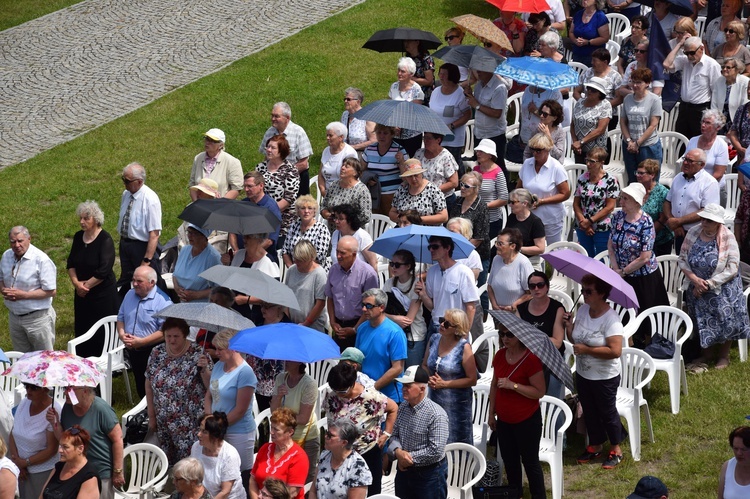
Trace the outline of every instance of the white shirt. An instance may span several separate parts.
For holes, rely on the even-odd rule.
[[[426,293],[433,299],[432,321],[437,326],[439,317],[442,317],[447,309],[454,308],[465,310],[465,304],[479,302],[478,290],[474,282],[474,274],[469,268],[462,264],[457,263],[443,271],[439,265],[434,265],[427,271],[426,284]]]
[[[22,399],[17,408],[14,420],[14,430],[13,435],[18,451],[19,458],[27,458],[45,449],[47,445],[47,432],[52,433],[53,430],[51,425],[46,419],[46,410],[34,416],[30,416],[30,408],[31,402],[26,398]],[[54,455],[44,462],[33,464],[27,468],[30,473],[37,473],[52,470],[59,459],[59,454],[55,453]],[[58,401],[53,403],[59,415],[62,410],[62,405]]]
[[[344,144],[342,151],[337,154],[331,154],[330,147],[326,147],[323,152],[321,158],[321,164],[320,173],[325,179],[326,185],[330,187],[333,183],[338,181],[340,177],[340,171],[343,161],[347,158],[358,158],[357,152],[350,144]]]
[[[618,314],[612,308],[599,318],[592,318],[589,313],[589,305],[583,304],[577,313],[572,334],[573,343],[582,343],[591,347],[606,346],[606,339],[617,335],[623,336],[623,327]],[[610,379],[620,374],[620,358],[602,359],[586,354],[578,354],[576,358],[577,374],[588,380],[605,380]]]
[[[681,101],[694,104],[701,104],[710,102],[711,98],[712,87],[718,84],[721,73],[720,65],[712,58],[704,53],[699,62],[693,65],[684,54],[677,56],[674,62],[674,70],[669,72],[683,71],[683,82],[690,83],[681,85]]]
[[[716,137],[710,149],[705,151],[706,155],[706,162],[703,169],[711,175],[713,176],[715,165],[723,165],[727,167],[729,163],[728,146],[725,140],[721,137]],[[688,152],[693,149],[697,149],[699,136],[694,136],[689,141],[686,150]],[[726,184],[724,176],[723,175],[719,183],[719,187],[720,189],[724,188]]]
[[[130,213],[128,233],[128,238],[146,242],[149,240],[149,233],[156,230],[161,231],[162,227],[162,209],[160,200],[157,194],[146,185],[142,185],[136,193],[132,194],[128,191],[124,190],[122,195],[118,222],[117,227],[117,234],[121,233],[122,222],[132,196],[134,200]]]
[[[447,95],[443,94],[442,87],[437,88],[432,92],[430,100],[429,107],[440,116],[444,123],[450,128],[450,124],[459,119],[469,108],[468,100],[463,92],[463,88],[458,86],[453,93]],[[466,125],[464,124],[453,129],[454,140],[445,140],[440,144],[444,147],[463,147],[465,140]]]
[[[29,244],[29,248],[21,258],[17,261],[11,248],[5,251],[0,262],[0,281],[6,287],[10,287],[25,291],[30,291],[41,289],[47,291],[56,290],[56,266],[48,256],[32,244]],[[25,299],[17,301],[4,300],[5,305],[14,315],[23,315],[36,311],[48,309],[52,306],[52,297],[40,299]]]
[[[267,255],[253,263],[250,268],[261,272],[273,278],[280,279],[280,271],[279,266],[270,260]],[[232,259],[231,266],[240,267],[244,260],[246,251],[244,248],[237,251]]]
[[[563,6],[561,0],[545,0],[550,8],[550,9],[545,11],[549,16],[553,24],[559,22],[566,22],[566,17]],[[530,15],[529,13],[523,13],[521,17],[523,21],[527,22]],[[634,4],[635,6],[639,4]]]
[[[372,245],[373,241],[369,233],[360,227],[352,236],[358,241],[358,247],[357,258],[363,262],[369,265],[369,263],[362,254],[362,251],[368,249]],[[341,235],[339,230],[335,230],[332,235],[331,240],[331,258],[332,264],[339,263],[336,254],[336,249]]]
[[[217,457],[213,457],[203,454],[203,448],[199,442],[195,442],[191,449],[191,456],[197,459],[202,463],[204,470],[204,474],[203,485],[212,496],[217,495],[221,489],[222,482],[233,480],[233,484],[228,497],[230,499],[243,499],[247,496],[242,482],[240,468],[240,458],[238,450],[226,441],[223,441]]]
[[[506,105],[508,93],[508,89],[499,78],[492,76],[486,86],[480,81],[475,84],[474,95],[480,105],[496,109],[503,109],[504,111],[499,118],[493,118],[485,114],[479,110],[475,112],[475,125],[474,134],[477,139],[490,138],[499,135],[505,134],[507,126]]]
[[[481,258],[476,250],[472,250],[468,258],[461,259],[457,259],[456,262],[462,264],[466,266],[471,270],[477,270],[481,273],[483,269]],[[475,282],[476,285],[476,279]]]
[[[535,159],[532,157],[524,162],[519,172],[519,176],[525,189],[538,196],[539,200],[549,197],[558,193],[557,186],[563,182],[568,182],[567,174],[563,166],[555,159],[550,155],[547,161],[537,174],[535,167]],[[545,204],[533,210],[533,211],[542,221],[546,225],[555,225],[561,223],[565,215],[565,209],[562,202],[551,204]]]
[[[671,204],[671,211],[673,216],[678,218],[698,211],[708,204],[712,203],[719,204],[720,200],[719,195],[719,185],[715,178],[701,168],[692,180],[686,180],[683,173],[679,173],[674,179],[666,198]],[[691,228],[698,225],[699,221],[682,226],[686,232]]]

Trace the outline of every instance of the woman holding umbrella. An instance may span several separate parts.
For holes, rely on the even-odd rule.
[[[497,445],[500,450],[505,467],[509,485],[521,492],[523,488],[522,475],[522,463],[526,473],[532,498],[546,498],[543,472],[539,460],[539,443],[541,439],[542,419],[539,401],[545,394],[544,376],[542,362],[517,338],[504,325],[499,324],[499,334],[504,346],[496,354],[493,360],[493,373],[490,387],[488,424],[493,431],[497,430],[498,434]]]
[[[425,103],[429,102],[431,93],[435,82],[434,75],[435,64],[433,59],[429,54],[422,41],[418,40],[404,40],[404,52],[408,57],[412,59],[415,65],[415,69],[412,80],[419,85],[424,95]]]
[[[619,358],[622,350],[623,327],[618,314],[610,306],[606,301],[612,289],[612,285],[591,274],[586,274],[581,280],[584,302],[577,314],[574,326],[571,321],[571,313],[566,313],[563,318],[563,322],[568,340],[573,344],[573,349],[576,356],[576,382],[581,404],[586,415],[585,422],[590,444],[577,459],[578,464],[589,463],[603,454],[603,443],[609,438],[610,447],[608,456],[602,466],[605,470],[618,466],[624,457],[620,445],[623,439],[622,425],[616,406],[616,395],[620,380],[621,363]]]
[[[399,143],[394,140],[396,135],[396,128],[388,126],[377,124],[375,128],[377,143],[369,145],[362,154],[363,170],[369,170],[377,175],[377,179],[367,184],[371,191],[379,182],[380,194],[380,214],[388,215],[393,197],[401,184],[400,173],[400,167],[409,156],[405,148]]]
[[[425,99],[425,95],[419,83],[416,82],[414,78],[417,68],[413,59],[409,57],[404,57],[399,60],[397,67],[397,81],[392,84],[389,91],[389,98],[395,100],[402,101],[406,101],[421,105]],[[420,146],[422,142],[422,132],[414,130],[401,129],[399,134],[396,138],[397,142],[406,149],[409,156],[413,156]]]

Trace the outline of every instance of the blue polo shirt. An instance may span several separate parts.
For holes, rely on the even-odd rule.
[[[390,368],[393,361],[405,360],[407,356],[406,336],[402,329],[394,322],[386,317],[382,323],[374,329],[367,320],[358,326],[355,343],[355,347],[362,351],[365,356],[361,371],[376,381]],[[379,391],[398,403],[402,400],[402,392],[400,383],[393,381]]]
[[[124,326],[125,332],[141,338],[147,337],[160,329],[165,319],[154,317],[155,314],[173,303],[166,293],[156,286],[142,299],[136,294],[134,289],[129,290],[122,302],[118,314],[118,321],[123,322]]]

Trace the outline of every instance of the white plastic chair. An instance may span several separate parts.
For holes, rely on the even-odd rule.
[[[608,132],[610,158],[609,163],[603,167],[608,173],[616,178],[620,187],[626,186],[630,180],[627,174],[624,163],[622,145],[622,136],[619,128]]]
[[[738,187],[738,173],[726,173],[724,177],[726,184],[727,200],[724,217],[725,223],[731,231],[733,227],[735,218],[741,195],[741,192]]]
[[[115,497],[134,498],[139,498],[140,493],[149,489],[155,491],[161,491],[168,478],[167,473],[169,464],[165,453],[157,446],[146,443],[137,443],[124,448],[124,459],[129,461],[129,476],[126,480],[127,487],[123,490],[115,489]]]
[[[640,408],[644,407],[645,418],[648,426],[651,442],[655,442],[648,403],[643,396],[642,388],[650,383],[655,373],[655,365],[651,356],[641,350],[632,348],[623,348],[620,359],[622,368],[620,383],[617,392],[616,402],[618,413],[627,420],[632,456],[634,461],[639,461],[641,457],[641,425]]]
[[[553,269],[550,281],[550,289],[557,289],[562,291],[572,297],[574,301],[575,301],[580,293],[580,284],[579,284]],[[588,256],[587,252],[581,245],[574,242],[566,241],[559,241],[551,244],[547,246],[544,253],[549,253],[561,249],[569,249],[577,252],[583,255]]]
[[[561,241],[573,242],[577,243],[577,234],[574,229],[575,227],[575,213],[573,207],[573,199],[568,199],[563,202],[563,205],[565,212],[563,220],[563,227],[561,237]]]
[[[738,346],[740,361],[745,362],[747,361],[748,343],[748,339],[742,339],[738,341]],[[744,290],[743,294],[746,302],[750,293],[750,287],[749,289]]]
[[[329,372],[334,366],[338,364],[338,360],[334,359],[328,359],[316,362],[307,364],[307,374],[315,380],[318,387],[320,387],[326,384]]]
[[[366,226],[365,229],[370,235],[374,241],[388,229],[393,228],[397,225],[385,215],[378,214],[372,214],[370,220]]]
[[[394,495],[381,493],[382,494],[377,494],[370,496],[367,497],[367,499],[401,499]]]
[[[656,260],[663,278],[666,290],[670,301],[670,305],[682,310],[682,286],[685,276],[680,270],[678,265],[679,257],[676,255],[664,255],[656,257]]]
[[[446,445],[445,452],[447,460],[448,474],[448,492],[447,497],[451,499],[472,499],[472,486],[479,482],[484,475],[486,470],[486,459],[477,449],[470,445],[463,443],[451,443]]]
[[[626,308],[621,305],[610,300],[606,301],[616,313],[617,312],[624,327],[623,336],[623,347],[627,347],[629,338],[631,337],[634,332],[630,328],[636,317],[637,313],[634,308]]]
[[[489,403],[489,395],[490,389],[489,385],[476,385],[471,388],[473,393],[472,414],[473,436],[474,446],[484,455],[486,455],[487,446],[487,442],[491,432],[488,425]]]
[[[605,45],[605,47],[610,53],[611,58],[610,65],[613,69],[617,70],[617,66],[619,59],[620,44],[612,40],[608,40]]]
[[[683,311],[673,307],[665,306],[656,306],[646,310],[639,315],[633,323],[633,330],[637,330],[644,321],[650,321],[652,332],[657,332],[675,345],[675,353],[671,359],[652,359],[656,370],[667,372],[670,391],[671,410],[673,414],[678,414],[680,409],[680,387],[683,394],[688,395],[688,388],[684,361],[681,351],[683,345],[691,335],[694,327],[691,318]]]
[[[704,16],[697,16],[697,17],[694,22],[694,25],[697,32],[697,36],[701,38],[703,38],[706,26],[706,17]]]
[[[390,471],[387,475],[383,475],[381,482],[381,493],[388,496],[397,497],[395,494],[395,477],[397,473],[397,461],[394,459],[392,463]]]
[[[594,260],[598,260],[604,264],[608,267],[610,267],[610,260],[608,250],[605,250],[594,256]]]
[[[506,111],[507,126],[520,125],[521,119],[521,100],[523,93],[519,92],[507,98],[506,105]],[[511,116],[512,116],[512,119],[507,119]]]
[[[328,383],[326,383],[318,388],[318,397],[317,402],[314,409],[315,411],[316,417],[319,421],[324,415],[323,409],[325,400],[330,390]]]
[[[0,396],[3,396],[6,400],[9,407],[17,406],[16,397],[16,389],[22,384],[17,376],[0,376]],[[4,352],[9,359],[10,363],[0,362],[0,368],[2,372],[11,367],[14,362],[24,354],[23,352],[15,351]]]
[[[540,403],[543,425],[539,453],[539,461],[550,464],[550,470],[553,499],[560,499],[563,494],[563,445],[565,432],[572,422],[573,417],[572,412],[565,402],[553,397],[546,395],[540,399]],[[563,421],[561,426],[557,429],[557,420],[562,417]]]
[[[605,15],[609,19],[610,34],[611,38],[617,43],[621,45],[625,36],[630,30],[630,20],[624,15],[617,13],[609,13]]]
[[[102,383],[101,398],[112,405],[112,377],[113,373],[122,371],[126,386],[128,401],[132,406],[133,402],[129,377],[127,371],[128,367],[124,357],[124,345],[120,339],[116,329],[117,315],[110,315],[99,320],[84,334],[69,341],[67,351],[76,355],[76,347],[94,336],[100,328],[103,328],[104,343],[101,354],[95,357],[88,357],[106,374],[105,379]]]
[[[492,361],[500,346],[499,336],[496,330],[490,332],[486,332],[471,343],[472,352],[475,356],[482,345],[486,342],[489,350],[488,353],[488,360],[486,368],[483,372],[478,372],[478,377],[477,384],[489,385],[491,382],[493,372]]]
[[[680,171],[680,165],[678,161],[681,156],[687,148],[688,140],[685,136],[677,132],[671,131],[664,131],[659,134],[662,143],[663,157],[660,173],[659,182],[667,187],[671,187],[673,179]]]
[[[572,164],[566,164],[564,167],[566,171],[568,177],[568,181],[571,193],[574,193],[577,186],[577,180],[587,169],[586,165],[578,163],[574,163]]]
[[[575,307],[575,303],[571,297],[560,290],[556,290],[550,289],[548,293],[549,297],[558,301],[562,304],[565,309],[565,311],[569,312]]]
[[[318,180],[318,175],[314,175],[316,176],[311,177],[309,181],[309,188],[310,192],[316,199],[318,205],[319,207],[322,199],[321,192],[319,191],[317,182]],[[319,220],[322,218],[319,214],[317,219]]]

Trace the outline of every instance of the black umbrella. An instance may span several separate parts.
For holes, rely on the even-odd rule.
[[[272,233],[280,226],[280,222],[271,211],[252,202],[223,199],[199,199],[188,205],[177,217],[202,228],[246,235],[253,234]]]
[[[494,72],[498,65],[504,61],[505,57],[496,54],[480,46],[474,45],[459,45],[457,46],[446,46],[437,51],[432,54],[433,57],[439,58],[448,63],[454,64],[458,66],[488,72]]]
[[[396,28],[378,31],[371,36],[362,48],[370,49],[379,52],[404,52],[403,42],[406,40],[416,40],[420,41],[425,49],[434,49],[440,46],[442,43],[433,33],[413,28],[403,27]]]
[[[690,0],[666,0],[669,5],[669,12],[670,12],[678,16],[693,16],[693,9]],[[654,0],[645,0],[641,1],[639,0],[639,3],[654,8]]]
[[[528,348],[533,354],[537,356],[546,367],[571,390],[575,389],[573,378],[569,367],[564,361],[563,357],[546,334],[535,327],[509,312],[501,310],[493,310],[489,312],[496,320],[502,324]]]

